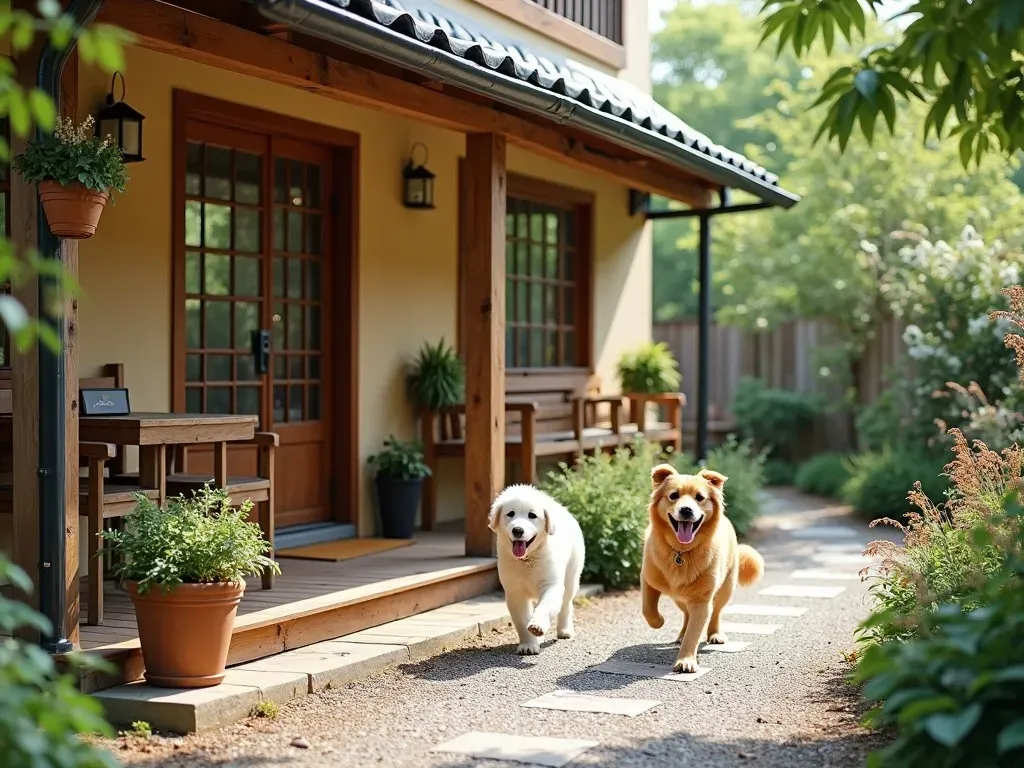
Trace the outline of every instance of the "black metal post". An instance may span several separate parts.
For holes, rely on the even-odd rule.
[[[40,611],[50,620],[52,632],[41,640],[43,649],[52,654],[67,653],[73,649],[66,623],[66,457],[65,423],[66,419],[64,346],[66,332],[62,306],[50,306],[58,282],[50,275],[40,275],[38,281],[39,321],[53,325],[61,345],[55,350],[38,343],[39,451],[39,516],[40,538],[39,599]],[[52,98],[58,115],[61,111],[60,85],[63,69],[73,49],[73,44],[59,51],[48,42],[40,56],[37,72],[37,86]],[[37,244],[42,259],[59,262],[62,258],[60,242],[50,231],[41,203],[37,209]],[[103,4],[103,0],[72,0],[65,13],[83,28],[92,22]]]
[[[707,459],[708,443],[709,377],[710,329],[712,320],[711,299],[710,243],[711,237],[710,228],[711,216],[705,212],[699,216],[700,235],[699,240],[699,307],[698,352],[697,419],[696,452],[697,461],[702,464]]]

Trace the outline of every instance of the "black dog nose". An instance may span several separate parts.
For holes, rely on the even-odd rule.
[[[679,513],[682,519],[687,521],[692,520],[696,517],[696,513],[692,507],[687,506],[680,508]]]
[[[520,538],[524,535],[524,531],[522,527],[517,526],[512,529],[512,533],[514,537]]]

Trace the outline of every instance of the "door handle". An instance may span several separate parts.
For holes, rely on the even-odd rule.
[[[251,344],[255,370],[258,375],[266,374],[269,369],[271,346],[271,334],[270,330],[264,329],[258,329],[251,332]]]

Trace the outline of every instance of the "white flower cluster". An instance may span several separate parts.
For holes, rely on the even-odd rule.
[[[962,371],[964,365],[959,358],[951,353],[940,334],[944,335],[952,333],[947,330],[939,329],[939,333],[923,331],[919,326],[910,323],[906,328],[903,335],[903,340],[907,348],[907,353],[910,358],[916,361],[923,361],[927,360],[942,364],[950,374],[956,374]]]
[[[89,114],[81,123],[77,123],[70,117],[58,119],[54,132],[55,137],[63,144],[71,146],[78,146],[93,139],[95,119]],[[109,135],[103,139],[102,144],[104,149],[115,145],[113,137]]]

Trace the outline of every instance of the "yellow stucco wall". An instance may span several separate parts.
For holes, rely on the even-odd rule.
[[[389,432],[412,437],[415,425],[405,391],[404,366],[426,340],[455,339],[457,288],[457,168],[465,147],[463,135],[133,47],[128,51],[126,74],[131,104],[145,115],[145,162],[132,165],[129,191],[106,209],[98,234],[80,247],[80,375],[94,375],[105,362],[123,362],[134,409],[165,411],[171,406],[171,186],[172,90],[178,88],[360,133],[359,250],[360,265],[359,440],[361,466]],[[508,167],[515,172],[590,190],[596,195],[594,246],[595,253],[594,342],[596,368],[607,389],[615,389],[614,362],[623,350],[650,337],[651,229],[628,215],[628,188],[511,147]],[[401,206],[401,170],[413,142],[424,142],[429,148],[431,169],[437,174],[435,211],[412,211]],[[442,519],[461,516],[461,466],[449,460],[442,471]],[[110,82],[104,75],[83,68],[79,75],[82,114],[100,104]],[[364,471],[360,519],[364,535],[373,534],[373,505]]]

